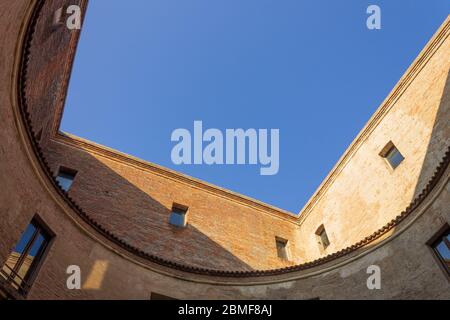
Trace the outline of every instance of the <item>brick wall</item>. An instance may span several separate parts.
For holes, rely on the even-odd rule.
[[[34,155],[18,110],[14,81],[17,75],[13,68],[17,62],[19,38],[33,1],[29,0],[0,1],[0,25],[7,31],[5,37],[0,39],[0,113],[3,124],[0,128],[0,216],[0,263],[4,263],[33,216],[37,213],[56,235],[55,239],[34,283],[28,299],[148,299],[152,291],[177,298],[290,298],[295,299],[326,298],[435,298],[448,299],[450,290],[446,276],[437,263],[426,243],[450,218],[449,167],[432,192],[407,220],[392,231],[395,237],[384,238],[384,242],[368,246],[343,257],[316,267],[275,276],[240,278],[207,276],[179,271],[152,263],[132,255],[109,241],[78,216],[59,195],[48,180]],[[177,254],[192,255],[192,252],[169,250],[158,237],[161,233],[174,241],[178,250],[190,240],[198,249],[188,260],[177,257],[178,261],[205,266],[238,267],[242,270],[256,264],[272,266],[276,264],[274,236],[292,237],[298,257],[311,254],[304,249],[313,248],[313,244],[303,243],[301,235],[313,230],[317,223],[311,222],[311,230],[302,229],[310,222],[305,219],[299,233],[290,217],[257,203],[198,188],[181,181],[173,181],[152,169],[132,165],[98,152],[55,139],[45,146],[53,169],[60,164],[68,166],[79,164],[80,173],[72,189],[74,198],[83,202],[87,210],[126,239],[148,250],[161,250],[168,258]],[[423,115],[413,110],[418,127],[430,125],[433,113],[448,108],[448,91],[443,84],[442,59],[433,58],[426,65],[413,88],[409,101],[434,110]],[[422,188],[428,175],[437,165],[443,144],[448,138],[448,123],[438,115],[433,130],[408,128],[415,134],[422,131],[430,152],[419,151],[416,156],[425,160],[412,168],[412,177],[420,180],[404,188],[407,200]],[[191,223],[193,227],[178,234],[167,226],[167,213],[173,201],[185,203],[192,209]],[[371,291],[366,288],[367,267],[374,263],[382,268],[383,290]],[[68,290],[66,286],[66,268],[73,264],[81,266],[83,290]],[[341,225],[340,235],[346,236],[367,226],[356,219],[353,224]],[[408,159],[415,157],[406,143],[398,146]],[[47,88],[43,86],[40,90],[32,91],[37,102]],[[366,147],[375,151],[383,139],[377,139]],[[448,52],[448,41],[437,52],[435,58]],[[444,109],[435,107],[439,96],[444,97]],[[327,217],[332,222],[334,218],[322,212],[308,217]],[[272,252],[252,252],[248,249],[269,248]],[[39,45],[31,50],[31,57],[39,55]],[[380,192],[396,192],[383,184]],[[333,223],[330,223],[330,239],[334,241]],[[397,194],[398,206],[407,201]],[[258,256],[267,256],[262,262],[255,262]],[[434,80],[436,89],[427,83]],[[33,81],[33,73],[29,73],[29,81]],[[50,95],[62,93],[49,91]],[[422,85],[429,89],[422,92]]]
[[[330,176],[328,184],[319,189],[317,200],[315,196],[300,213],[302,217],[300,231],[300,241],[304,245],[307,259],[315,259],[324,254],[332,253],[344,247],[349,246],[366,237],[400,214],[425,186],[432,176],[437,164],[444,155],[450,143],[450,61],[449,57],[450,47],[449,26],[447,22],[444,32],[438,33],[439,37],[432,41],[432,46],[427,48],[418,59],[418,64],[414,63],[379,110],[386,109],[383,113],[376,113],[373,120],[374,126],[360,136],[361,142],[355,144],[356,150],[349,150],[348,157],[339,164],[334,175]],[[393,171],[386,160],[378,154],[389,141],[393,142],[406,159]],[[325,253],[321,253],[314,233],[321,224],[325,225],[331,244]]]
[[[290,265],[277,257],[275,242],[277,236],[288,240],[293,264],[309,261],[351,245],[366,237],[402,212],[431,177],[432,171],[450,143],[450,135],[444,119],[449,119],[448,86],[449,62],[446,58],[450,41],[446,38],[437,41],[441,49],[423,53],[424,60],[399,83],[351,148],[324,185],[301,212],[300,221],[281,211],[238,199],[225,192],[217,192],[209,185],[204,186],[164,173],[165,169],[131,159],[116,152],[75,137],[58,137],[50,130],[42,142],[52,169],[57,172],[60,165],[76,169],[78,173],[70,194],[82,208],[99,222],[127,242],[148,252],[181,263],[218,269],[250,270],[275,268]],[[43,120],[49,128],[57,128],[62,111],[78,36],[76,32],[61,28],[50,28],[48,19],[42,19],[38,25],[33,47],[47,54],[31,56],[29,73],[38,79],[39,86],[31,86],[28,93],[34,122],[38,128]],[[182,230],[170,226],[168,222],[171,208],[174,202],[189,206],[189,223],[187,228]],[[379,154],[388,141],[393,141],[405,157],[405,161],[394,171]],[[332,244],[324,251],[320,250],[315,232],[323,223]],[[63,0],[46,3],[42,16],[48,16],[63,4]],[[66,63],[59,63],[54,57],[61,57]]]

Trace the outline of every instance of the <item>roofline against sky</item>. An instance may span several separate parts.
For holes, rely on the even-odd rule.
[[[205,190],[219,196],[231,199],[242,204],[291,222],[301,225],[313,208],[359,148],[370,135],[401,96],[444,41],[450,34],[450,16],[449,14],[442,24],[409,67],[394,87],[344,153],[298,214],[277,207],[227,189],[148,161],[143,160],[119,151],[60,130],[61,123],[72,65],[67,65],[65,79],[66,86],[62,90],[63,99],[57,108],[53,126],[52,139],[56,141],[93,152],[121,162],[188,185],[194,187]],[[71,54],[75,54],[79,36],[79,32],[72,38],[70,50]],[[85,0],[82,0],[83,6],[87,5]]]
[[[436,52],[450,34],[450,15],[448,15],[439,28],[411,64],[400,79],[365,125],[363,128],[343,154],[336,164],[299,213],[300,224],[304,221],[313,208],[335,179],[338,174],[344,169],[346,165],[362,144],[366,140],[405,91],[427,63]]]

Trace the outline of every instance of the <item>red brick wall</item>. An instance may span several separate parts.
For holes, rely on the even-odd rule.
[[[349,298],[358,299],[404,298],[449,299],[448,278],[438,265],[426,243],[450,218],[448,207],[450,196],[448,185],[449,167],[430,193],[412,213],[410,217],[395,228],[395,236],[376,246],[372,245],[317,267],[275,276],[241,278],[209,276],[183,272],[163,267],[131,255],[108,241],[88,224],[82,221],[53,188],[33,154],[25,129],[18,114],[14,88],[16,55],[21,27],[26,20],[26,14],[31,0],[0,0],[0,26],[7,31],[0,41],[0,117],[2,121],[0,128],[0,263],[4,262],[34,214],[39,214],[56,236],[29,295],[29,299],[149,299],[151,291],[181,299],[211,298],[230,299],[246,298],[299,299],[309,299],[319,297],[323,299]],[[140,198],[139,192],[150,193],[161,206],[154,205],[154,217],[158,217],[173,198],[189,201],[195,212],[203,213],[203,198],[214,201],[232,216],[234,209],[241,209],[237,201],[219,200],[217,196],[203,191],[189,191],[179,182],[168,193],[156,192],[151,188],[162,189],[165,179],[152,174],[141,179],[140,169],[131,169],[126,165],[112,163],[104,157],[96,157],[98,165],[92,159],[84,162],[83,157],[94,157],[89,153],[74,149],[68,152],[68,146],[52,146],[48,150],[54,149],[58,161],[69,166],[69,161],[80,161],[80,175],[74,186],[73,192],[83,193],[85,189],[78,189],[77,183],[84,184],[93,192],[109,191],[109,186],[95,187],[98,183],[83,172],[91,173],[88,164],[94,164],[93,173],[104,165],[115,172],[107,174],[105,180],[114,181],[116,185],[124,185],[126,189],[137,188],[134,203]],[[248,208],[239,216],[236,212],[233,217],[246,217],[245,223],[266,225],[274,224],[266,235],[272,237],[271,231],[283,232],[275,217],[266,218],[266,213],[256,213],[261,220],[249,217],[256,210]],[[68,290],[66,286],[66,269],[71,264],[80,265],[82,272],[82,290]],[[380,265],[382,272],[382,290],[367,290],[366,283],[367,277],[366,268],[372,264]],[[224,226],[247,231],[251,228],[233,223]],[[203,228],[204,220],[195,224]],[[145,203],[143,209],[153,209]],[[121,197],[121,202],[126,203],[128,199]],[[148,182],[153,183],[143,189]],[[124,182],[122,175],[127,177]]]
[[[75,181],[69,193],[85,211],[106,227],[131,244],[148,252],[180,263],[216,269],[239,270],[265,269],[289,265],[277,257],[275,242],[276,236],[291,240],[290,247],[294,261],[301,262],[300,249],[295,245],[297,226],[294,219],[281,213],[275,214],[259,209],[254,208],[225,196],[156,174],[152,170],[140,168],[119,160],[96,154],[58,142],[51,142],[46,149],[48,159],[55,173],[61,165],[79,170]],[[171,226],[168,222],[173,202],[188,206],[188,226],[182,229]]]
[[[45,2],[32,44],[32,51],[38,53],[30,56],[29,78],[33,80],[33,85],[27,87],[28,102],[36,134],[44,127],[42,145],[52,169],[57,172],[60,165],[76,169],[78,173],[70,194],[83,209],[108,229],[131,244],[148,252],[180,263],[216,269],[250,270],[274,268],[289,265],[277,257],[275,242],[276,235],[289,240],[292,259],[297,262],[302,261],[301,250],[295,244],[297,227],[294,219],[281,212],[272,214],[261,205],[259,210],[234,200],[223,193],[218,195],[201,188],[192,187],[189,183],[182,183],[160,176],[149,170],[134,167],[124,162],[110,160],[105,157],[97,156],[80,148],[73,148],[50,139],[53,135],[52,128],[59,126],[59,118],[62,111],[78,36],[78,31],[70,31],[63,26],[54,27],[51,20],[55,11],[66,3],[74,4],[81,1],[54,0]],[[168,225],[170,210],[174,202],[189,206],[187,228],[181,230]]]
[[[54,24],[54,17],[55,13],[58,9],[68,5],[77,4],[83,7],[87,4],[85,0],[54,0],[45,2],[41,10],[40,17],[35,29],[32,45],[36,53],[29,56],[28,73],[33,76],[31,82],[27,87],[27,100],[35,133],[37,134],[42,130],[42,142],[44,145],[52,131],[55,120],[59,119],[60,113],[65,100],[65,93],[67,89],[68,79],[70,76],[71,68],[79,35],[79,30],[70,30],[63,24]]]

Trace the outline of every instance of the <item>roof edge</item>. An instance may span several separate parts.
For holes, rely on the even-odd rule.
[[[450,16],[449,14],[439,28],[414,60],[394,87],[375,112],[368,121],[364,127],[352,142],[320,185],[299,213],[299,224],[302,224],[314,207],[332,184],[339,174],[344,168],[363,143],[370,135],[406,90],[412,82],[418,75],[422,69],[436,52],[450,34]]]

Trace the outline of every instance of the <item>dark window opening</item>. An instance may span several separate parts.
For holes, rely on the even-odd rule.
[[[77,171],[75,170],[64,167],[60,167],[56,180],[64,191],[68,192],[72,185],[74,181]]]
[[[31,283],[35,276],[39,266],[43,260],[43,258],[49,247],[49,244],[53,236],[50,233],[37,218],[34,218],[22,235],[19,241],[7,260],[0,272],[0,274],[11,286],[22,294],[26,294],[29,290],[31,286]]]
[[[285,260],[289,260],[288,244],[288,240],[283,239],[278,237],[276,237],[276,242],[277,254],[280,259]]]
[[[432,239],[428,244],[432,249],[435,255],[443,268],[450,277],[450,227],[447,223]]]
[[[178,227],[186,227],[187,223],[187,215],[188,207],[186,206],[181,205],[177,204],[173,204],[172,211],[170,215],[169,222],[172,225]]]
[[[404,157],[395,145],[391,142],[389,142],[383,149],[380,153],[380,156],[386,159],[387,163],[388,162],[392,169],[396,169],[403,161],[405,159]]]
[[[316,234],[316,236],[320,247],[322,250],[326,250],[330,244],[330,242],[325,228],[324,225],[322,225],[317,229]]]

